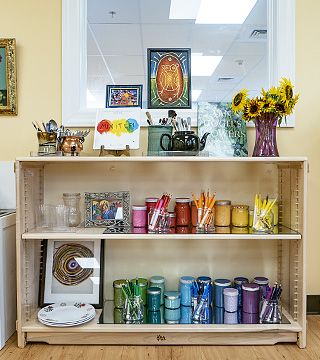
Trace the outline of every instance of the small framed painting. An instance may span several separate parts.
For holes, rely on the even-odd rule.
[[[152,48],[147,50],[148,68],[148,108],[153,109],[161,109],[165,108],[172,109],[179,108],[184,109],[188,109],[192,107],[191,94],[191,49],[156,49]]]
[[[16,43],[15,39],[0,39],[0,115],[17,115],[16,83],[16,54],[15,56]]]
[[[106,108],[130,107],[142,107],[142,91],[143,85],[106,85]]]
[[[78,301],[91,304],[97,308],[101,308],[103,304],[103,274],[104,244],[104,240],[85,240],[79,241],[75,240],[71,241],[59,240],[45,240],[43,243],[43,270],[41,271],[40,288],[40,306],[42,307],[53,303]]]
[[[129,192],[122,191],[120,192],[90,193],[85,193],[85,227],[104,227],[108,229],[115,229],[119,228],[130,227],[130,196]]]

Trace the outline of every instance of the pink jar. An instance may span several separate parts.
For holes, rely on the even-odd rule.
[[[132,223],[133,227],[139,228],[143,228],[147,226],[147,206],[143,205],[133,205],[132,208]]]

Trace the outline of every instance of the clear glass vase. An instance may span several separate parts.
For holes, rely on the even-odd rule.
[[[278,120],[274,114],[270,113],[264,113],[259,118],[255,119],[254,124],[255,122],[256,135],[255,144],[253,152],[253,157],[278,157],[279,155],[278,149],[277,147],[276,132]]]
[[[80,204],[80,200],[81,196],[80,193],[63,193],[63,197],[64,205],[67,207],[68,211],[68,223],[69,227],[75,227],[79,225],[81,221]]]

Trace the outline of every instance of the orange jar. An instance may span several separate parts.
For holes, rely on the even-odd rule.
[[[176,225],[179,226],[189,226],[191,218],[190,199],[188,198],[176,198],[175,210],[176,216]]]

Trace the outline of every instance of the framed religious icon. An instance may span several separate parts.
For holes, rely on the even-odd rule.
[[[44,240],[42,252],[42,269],[40,277],[40,296],[39,303],[41,307],[52,303],[71,302],[89,303],[98,308],[102,307],[103,303],[103,280],[104,240],[83,240],[79,241],[75,240],[67,241],[58,239],[56,240]]]
[[[161,109],[165,108],[172,109],[188,109],[192,107],[191,94],[191,49],[157,49],[151,48],[147,50],[148,68],[148,108],[153,109]]]
[[[17,115],[17,107],[16,84],[16,57],[15,53],[16,45],[15,39],[6,39],[0,38],[0,115]]]

